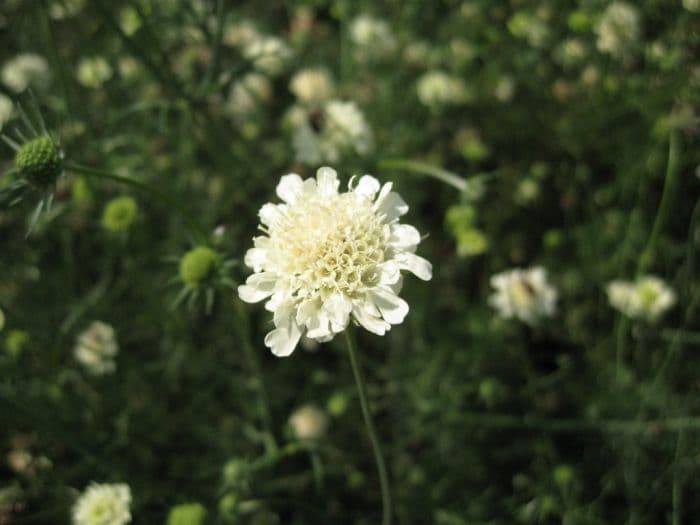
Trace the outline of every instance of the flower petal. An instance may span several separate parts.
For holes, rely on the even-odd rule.
[[[339,181],[337,177],[337,172],[333,169],[329,167],[322,167],[317,170],[316,178],[318,189],[318,194],[322,196],[333,196],[338,194]]]
[[[389,242],[393,247],[403,251],[408,251],[413,252],[420,242],[421,238],[420,234],[416,228],[410,225],[404,224],[395,224],[391,226],[391,235],[389,239]]]
[[[381,336],[385,335],[386,331],[390,329],[390,324],[383,320],[380,316],[379,312],[376,307],[368,300],[357,300],[353,302],[353,316],[361,326],[370,332]]]
[[[267,226],[274,226],[274,224],[280,220],[283,215],[283,211],[286,209],[286,205],[277,205],[270,203],[265,203],[259,211],[259,216],[262,223]]]
[[[303,182],[301,178],[298,174],[292,173],[281,177],[279,184],[276,186],[276,193],[280,199],[289,204],[293,204],[297,201],[298,197],[302,192]]]
[[[241,300],[250,303],[258,302],[272,295],[276,284],[277,276],[270,272],[263,272],[261,273],[255,273],[249,276],[245,285],[238,286],[238,293]]]
[[[373,301],[380,312],[385,321],[391,324],[398,324],[402,323],[409,310],[408,304],[402,299],[389,290],[380,287],[374,289],[369,292]]]
[[[335,293],[325,300],[323,304],[323,308],[330,322],[332,332],[338,333],[344,330],[347,326],[349,322],[349,317],[353,307],[351,300],[348,297],[341,293]]]
[[[297,345],[301,336],[301,331],[293,320],[287,325],[273,330],[266,335],[264,341],[265,345],[270,348],[272,353],[279,357],[284,357],[288,356],[293,352]]]
[[[424,281],[429,281],[432,277],[432,266],[430,262],[421,257],[411,253],[399,253],[393,258],[397,263],[399,268],[409,271]]]
[[[375,196],[380,189],[380,185],[377,179],[370,175],[363,175],[360,179],[357,185],[353,190],[355,194],[365,197],[370,200],[374,200]]]
[[[247,251],[245,255],[244,260],[245,265],[251,268],[256,272],[260,272],[262,269],[267,259],[267,250],[260,248],[252,248]]]
[[[379,214],[385,216],[385,222],[390,222],[405,214],[409,208],[407,204],[403,200],[397,192],[385,191],[387,187],[391,188],[390,183],[386,183],[382,189],[378,198],[374,205],[374,210]]]

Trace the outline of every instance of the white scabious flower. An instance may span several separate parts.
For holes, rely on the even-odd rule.
[[[469,98],[469,94],[466,85],[462,79],[448,74],[441,71],[429,71],[419,78],[416,88],[419,100],[426,106],[432,109],[437,109],[445,106],[462,104]]]
[[[311,404],[307,404],[300,407],[293,412],[289,419],[289,423],[293,430],[296,437],[301,440],[317,440],[325,435],[328,425],[328,415],[316,406]]]
[[[10,98],[0,93],[0,130],[4,125],[4,124],[11,120],[14,108],[14,104]]]
[[[273,87],[270,81],[265,75],[254,72],[249,72],[231,86],[228,99],[226,103],[226,109],[235,116],[239,116],[251,114],[261,106],[267,103],[272,99],[273,91]]]
[[[331,98],[334,90],[333,80],[327,70],[319,68],[313,69],[305,69],[300,71],[293,76],[289,85],[290,91],[303,103],[309,105],[319,105]]]
[[[682,4],[684,8],[691,12],[700,12],[700,0],[683,0]]]
[[[419,232],[412,226],[398,223],[399,218],[409,210],[407,205],[388,183],[381,185],[374,177],[364,174],[354,186],[351,178],[347,192],[338,193],[339,182],[336,171],[328,167],[318,169],[316,177],[304,180],[296,174],[283,175],[276,191],[283,204],[264,204],[259,213],[264,235],[254,238],[254,247],[246,252],[245,263],[255,271],[238,290],[241,300],[252,303],[268,299],[265,308],[274,313],[275,328],[265,336],[265,343],[276,356],[288,356],[293,352],[302,335],[321,342],[328,341],[347,328],[351,319],[372,333],[383,335],[395,324],[401,324],[409,311],[408,304],[398,296],[402,282],[401,270],[408,270],[421,279],[428,280],[432,278],[432,264],[414,253],[421,239]]]
[[[552,317],[556,311],[557,290],[548,282],[545,270],[541,267],[536,266],[526,269],[515,268],[492,276],[490,282],[495,291],[491,296],[489,300],[490,305],[496,309],[503,318],[516,318],[529,325],[534,325],[544,318]]]
[[[230,23],[224,28],[223,35],[223,42],[227,45],[233,47],[246,46],[250,44],[260,36],[255,24],[248,20],[243,20]]]
[[[112,77],[113,72],[112,68],[105,58],[100,56],[88,58],[82,59],[78,65],[76,77],[81,85],[91,88],[99,88],[108,80]]]
[[[50,72],[48,62],[42,56],[31,53],[25,53],[16,56],[3,66],[1,75],[3,83],[14,92],[19,93],[30,87],[41,89],[45,88],[48,84],[50,76]]]
[[[358,155],[365,155],[373,149],[373,134],[362,113],[355,103],[331,100],[318,110],[311,110],[297,109],[289,116],[294,126],[293,143],[297,161],[312,165],[337,162],[346,154],[354,153]]]
[[[246,45],[243,51],[244,57],[252,62],[255,68],[259,71],[273,77],[278,75],[283,72],[292,55],[292,51],[288,44],[280,38],[273,36],[259,36]]]
[[[119,350],[115,335],[114,329],[109,325],[100,321],[93,321],[84,332],[79,335],[74,351],[74,355],[77,361],[81,363],[89,372],[95,375],[103,375],[114,372],[116,368],[115,358]]]
[[[125,484],[102,484],[92,483],[81,495],[73,507],[73,525],[123,525],[131,521],[130,505],[131,501],[131,492],[129,486]]]
[[[663,314],[676,303],[676,294],[663,280],[655,276],[643,276],[633,282],[629,281],[617,280],[611,282],[607,285],[606,290],[611,306],[631,318],[654,322],[658,320]]]
[[[389,25],[384,20],[378,19],[368,15],[360,15],[352,20],[350,24],[349,33],[351,41],[354,46],[354,54],[357,59],[363,61],[372,61],[381,60],[392,54],[396,48],[396,40]]]
[[[631,46],[639,40],[641,33],[639,10],[629,3],[615,1],[609,5],[603,14],[595,29],[597,36],[597,46],[600,51],[616,56],[621,56],[628,52]]]

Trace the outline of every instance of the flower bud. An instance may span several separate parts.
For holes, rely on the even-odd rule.
[[[62,158],[59,150],[51,137],[43,136],[29,141],[20,147],[16,154],[15,163],[20,175],[36,186],[43,187],[47,186],[53,183],[62,172]]]
[[[125,231],[132,225],[136,217],[138,210],[138,206],[135,200],[127,195],[110,200],[105,206],[102,217],[102,224],[105,229],[114,233]]]
[[[172,507],[168,514],[167,525],[202,525],[204,524],[207,512],[205,507],[199,503],[190,503],[186,504],[182,504]]]
[[[289,422],[293,430],[296,437],[301,440],[316,440],[320,438],[325,434],[328,424],[328,416],[321,410],[313,405],[304,405],[296,410],[290,417]]]
[[[221,259],[218,253],[206,246],[198,246],[185,254],[180,263],[180,276],[183,282],[192,287],[197,287],[210,277],[218,269],[221,264]]]

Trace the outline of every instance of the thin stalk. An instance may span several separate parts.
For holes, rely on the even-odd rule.
[[[365,383],[358,360],[355,341],[352,332],[352,327],[348,327],[345,331],[346,344],[351,363],[360,401],[362,412],[367,430],[371,443],[377,468],[379,475],[382,499],[382,506],[383,510],[382,525],[390,525],[392,509],[391,497],[388,477],[378,438],[373,424],[366,391]]]
[[[245,356],[252,374],[255,378],[256,388],[258,395],[258,408],[263,426],[267,435],[266,446],[267,451],[270,452],[277,448],[272,429],[272,421],[269,400],[263,377],[261,366],[251,342],[249,331],[249,320],[246,312],[242,304],[238,301],[234,301],[234,321],[236,324],[236,330],[240,335]]]
[[[686,432],[682,431],[678,433],[674,462],[674,467],[672,491],[672,525],[681,525],[682,521],[682,497],[681,482],[678,465],[683,453],[685,433]]]
[[[446,170],[427,164],[415,161],[396,159],[379,160],[378,169],[401,169],[429,176],[445,183],[453,187],[463,193],[468,187],[468,181]]]
[[[197,222],[186,208],[174,199],[150,185],[135,179],[99,169],[67,162],[65,166],[67,169],[83,175],[105,179],[127,185],[145,192],[161,200],[178,211],[199,242],[203,244],[209,244],[208,240],[209,236],[204,228]]]
[[[653,261],[656,243],[670,213],[676,191],[680,160],[680,133],[677,129],[670,132],[667,167],[663,191],[661,200],[652,229],[646,245],[640,257],[636,274],[640,275],[646,271]]]

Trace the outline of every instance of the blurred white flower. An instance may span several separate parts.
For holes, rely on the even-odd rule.
[[[295,126],[293,133],[293,145],[297,161],[313,165],[336,162],[345,154],[354,153],[360,155],[365,155],[373,149],[373,134],[362,113],[355,103],[330,100],[321,109],[315,110],[295,109],[289,116],[290,123]]]
[[[255,25],[251,22],[247,20],[243,20],[228,24],[224,29],[223,34],[223,42],[227,45],[233,47],[244,47],[250,44],[260,36]]]
[[[73,508],[73,525],[123,525],[131,521],[130,505],[131,501],[131,492],[129,486],[125,484],[103,484],[91,483],[79,498]]]
[[[259,36],[246,45],[243,52],[244,57],[252,62],[256,69],[270,76],[276,76],[283,72],[292,56],[292,51],[288,44],[280,38],[273,36]]]
[[[334,89],[333,81],[327,70],[320,68],[314,69],[305,69],[300,71],[293,76],[290,82],[290,90],[302,103],[310,105],[319,105],[332,97]]]
[[[113,72],[112,68],[105,58],[100,56],[88,58],[82,59],[78,65],[76,76],[80,84],[86,87],[95,88],[99,88],[108,80],[112,77]]]
[[[419,100],[426,106],[433,109],[451,105],[458,105],[467,101],[470,96],[465,83],[461,78],[450,75],[441,71],[430,71],[421,76],[417,83],[417,92]]]
[[[271,81],[264,75],[259,73],[251,72],[245,75],[231,86],[228,99],[226,102],[226,109],[232,114],[236,116],[246,115],[252,113],[262,105],[266,104],[272,99],[273,91],[273,87]]]
[[[304,440],[317,440],[323,437],[326,433],[329,421],[327,414],[316,406],[311,404],[307,404],[300,407],[292,413],[289,419],[289,423],[292,428],[297,439]]]
[[[555,59],[561,64],[566,67],[570,67],[581,63],[585,58],[587,54],[586,46],[579,38],[570,38],[565,40],[559,45],[554,54]]]
[[[240,298],[246,302],[253,303],[268,299],[265,308],[274,313],[275,328],[265,336],[265,343],[276,356],[288,356],[293,352],[302,335],[321,342],[328,341],[347,328],[351,318],[372,333],[383,335],[395,324],[401,324],[409,311],[408,304],[398,296],[402,282],[401,270],[408,270],[425,281],[432,277],[432,264],[414,253],[421,239],[419,232],[414,227],[398,223],[399,217],[408,212],[408,207],[398,194],[391,191],[392,183],[382,185],[372,176],[364,174],[354,186],[352,178],[348,185],[349,191],[340,194],[336,170],[326,167],[318,169],[316,177],[304,180],[297,174],[283,175],[276,191],[283,204],[266,203],[260,210],[261,228],[265,235],[254,238],[254,248],[247,251],[244,262],[255,271],[238,290]]]
[[[89,372],[95,375],[101,375],[112,373],[116,370],[116,364],[114,359],[117,354],[119,349],[115,336],[115,330],[109,325],[100,321],[93,321],[85,331],[78,336],[77,342],[74,351],[74,355],[77,361],[81,363]]]
[[[641,34],[640,17],[638,10],[631,4],[624,2],[615,1],[609,5],[603,14],[595,29],[597,36],[597,46],[600,51],[616,56],[620,56],[629,51],[630,47],[639,40]]]
[[[683,0],[682,4],[685,9],[692,12],[700,12],[700,0]]]
[[[0,93],[0,130],[12,117],[14,106],[12,100],[8,97]]]
[[[371,61],[383,59],[393,53],[396,48],[396,41],[389,25],[384,21],[368,15],[360,15],[352,20],[350,24],[349,33],[351,41],[354,46],[354,54],[357,59],[363,61]]]
[[[611,306],[631,318],[654,322],[675,304],[676,300],[675,292],[661,279],[655,276],[643,276],[633,282],[629,281],[617,280],[611,282],[607,285],[606,290]]]
[[[62,20],[75,15],[84,7],[86,0],[60,0],[54,2],[50,5],[49,12],[51,18],[58,20]]]
[[[512,269],[492,276],[490,282],[495,291],[489,299],[490,305],[497,310],[500,315],[505,318],[516,318],[529,325],[535,325],[542,319],[553,316],[556,311],[557,290],[548,282],[545,270],[541,267],[537,266],[526,269]]]
[[[50,72],[48,62],[40,55],[28,53],[17,55],[17,56],[5,63],[3,67],[1,75],[3,83],[13,91],[19,93],[30,87],[42,89],[48,85],[50,77]]]
[[[494,90],[494,94],[495,98],[501,102],[505,103],[510,101],[513,97],[515,93],[516,88],[514,79],[509,75],[502,75],[497,81]]]

